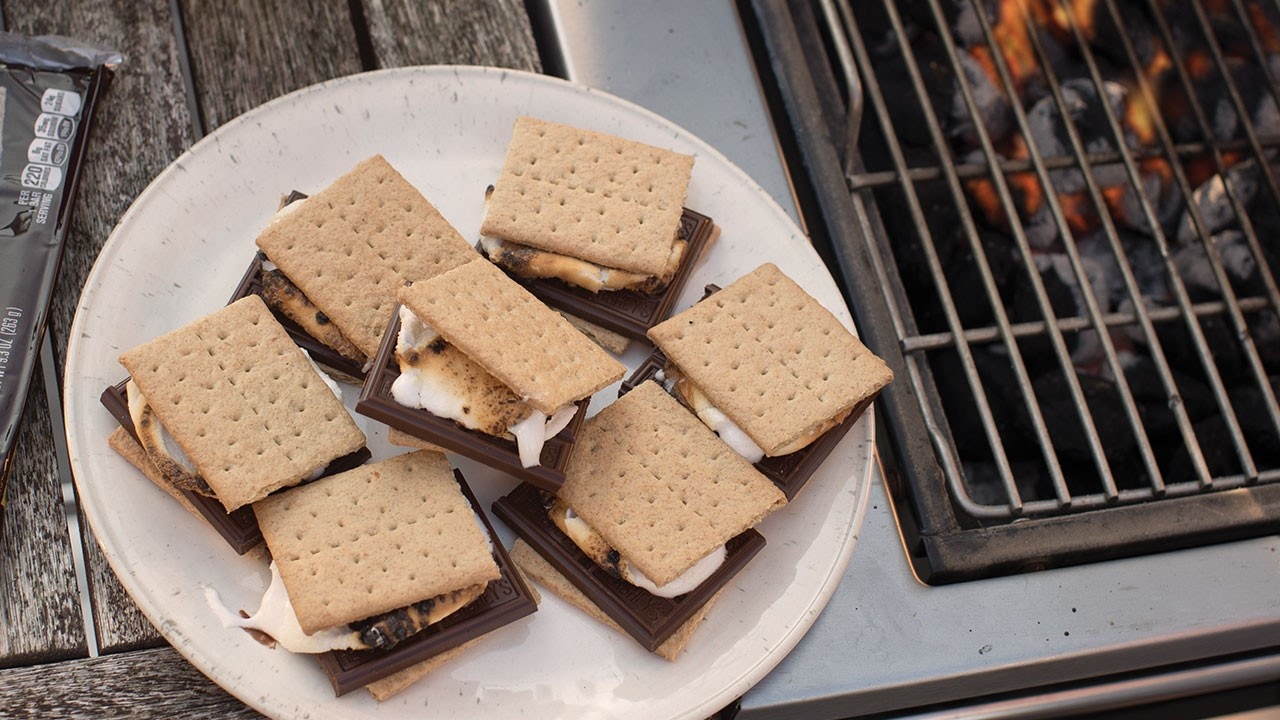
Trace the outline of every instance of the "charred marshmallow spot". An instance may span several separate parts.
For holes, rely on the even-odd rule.
[[[687,400],[701,421],[713,431],[736,452],[753,464],[764,458],[764,451],[738,426],[710,402],[708,398],[689,381],[678,384]]]
[[[446,383],[422,369],[401,362],[401,373],[392,384],[391,393],[396,402],[404,406],[423,409],[438,417],[451,420],[468,429],[481,430],[473,418],[470,408],[473,404],[468,398],[450,391]],[[569,404],[558,409],[549,416],[533,408],[526,417],[506,428],[515,437],[522,466],[531,467],[538,465],[543,445],[567,426],[577,411],[577,405]],[[400,330],[397,340],[397,356],[401,358],[413,358],[424,352],[442,352],[444,341],[435,330],[423,322],[409,308],[401,306],[400,311]]]

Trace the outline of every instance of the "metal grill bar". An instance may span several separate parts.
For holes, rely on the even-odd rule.
[[[1047,80],[1070,140],[1073,152],[1081,161],[1079,166],[1091,200],[1097,210],[1111,251],[1121,271],[1124,285],[1139,324],[1151,350],[1154,362],[1168,397],[1177,399],[1179,391],[1159,342],[1127,255],[1119,243],[1119,234],[1102,195],[1094,168],[1085,156],[1084,143],[1067,107],[1060,81],[1048,63],[1048,55],[1030,17],[1024,14],[1023,20],[1043,73]],[[1101,102],[1100,106],[1107,112],[1113,139],[1121,162],[1127,168],[1130,185],[1142,204],[1149,226],[1158,226],[1158,220],[1144,192],[1122,130],[1118,126],[1107,102]],[[1184,406],[1178,403],[1172,405],[1178,427],[1202,484],[1208,480],[1210,474]],[[1095,73],[1092,80],[1099,97],[1106,97],[1106,89]],[[1166,258],[1166,274],[1176,275],[1176,270],[1163,249],[1161,254]],[[1161,484],[1154,486],[1157,492],[1165,492]],[[1189,303],[1180,303],[1185,308]]]
[[[1273,428],[1280,435],[1280,409],[1237,299],[1196,204],[1189,202],[1193,220],[1213,266],[1221,289],[1227,300],[1227,312],[1238,331],[1260,391],[1265,398]],[[1204,25],[1204,35],[1210,47],[1219,71],[1222,75],[1259,167],[1259,172],[1272,192],[1272,199],[1280,208],[1280,190],[1269,168],[1269,161],[1259,144],[1251,116],[1244,104],[1229,72],[1219,44],[1210,28]],[[1213,143],[1209,143],[1212,155],[1232,207],[1259,267],[1264,270],[1260,273],[1273,311],[1280,313],[1280,296],[1274,279],[1267,269],[1267,260],[1248,214],[1226,172],[1227,168],[1221,153]],[[1192,103],[1191,108],[1205,137],[1211,137],[1210,126],[1200,103]],[[1179,56],[1175,62],[1175,68],[1186,93],[1194,92],[1184,64]],[[1166,20],[1161,14],[1156,19],[1167,46],[1176,51]],[[1208,22],[1203,8],[1198,0],[1192,3],[1201,22]],[[1154,103],[1154,94],[1144,78],[1140,78],[1144,94]],[[1108,6],[1118,25],[1123,28],[1112,0],[1108,0]],[[1263,56],[1260,64],[1270,81],[1271,75]],[[1280,109],[1280,95],[1272,86],[1272,94]],[[1245,25],[1256,43],[1251,24],[1246,21]],[[1167,131],[1161,123],[1161,138],[1165,142]],[[1247,448],[1241,438],[1239,445],[1247,455]],[[1126,49],[1133,52],[1132,45],[1126,41]],[[1251,455],[1246,466],[1252,464]],[[1185,182],[1181,174],[1178,181]]]
[[[923,208],[913,186],[901,173],[906,167],[906,161],[896,140],[878,79],[871,73],[863,78],[863,86],[869,93],[873,108],[890,141],[890,150],[894,167],[900,174],[899,185],[908,205],[911,216],[925,239],[924,245],[925,258],[934,277],[940,279],[941,292],[951,293],[943,276],[941,261],[934,250]],[[1010,500],[1008,509],[1013,515],[1021,511],[1021,500],[989,404],[968,343],[961,341],[955,345],[971,388],[979,388],[974,398],[978,413],[995,457],[1000,480]],[[850,27],[851,47],[861,67],[870,67],[870,58],[861,41],[858,25],[850,11],[843,14]],[[961,325],[954,305],[948,305],[945,309],[947,324],[953,334],[960,333]],[[944,443],[938,450],[944,455],[951,456],[954,451]],[[913,84],[919,89],[919,68],[914,68]],[[895,30],[901,32],[901,20],[894,15]],[[937,123],[931,116],[931,123]]]
[[[871,171],[853,170],[849,179],[850,190],[879,187],[896,184],[900,180],[894,171]],[[906,174],[913,182],[939,180],[944,176],[940,166],[909,167]],[[992,169],[985,163],[957,163],[955,167],[957,175],[964,180],[988,175]],[[1003,159],[998,164],[1000,171],[1007,175],[1033,171],[1035,167],[1030,159]],[[1180,158],[1192,157],[1204,154],[1210,148],[1207,143],[1177,143],[1173,149]],[[1120,154],[1116,152],[1086,152],[1084,156],[1096,167],[1120,163]],[[1042,159],[1046,169],[1054,170],[1075,167],[1077,163],[1075,157],[1063,156]],[[1215,147],[1222,151],[1234,151],[1251,149],[1247,140],[1231,140],[1215,143]],[[1143,148],[1133,152],[1136,159],[1140,160],[1165,155],[1161,149]],[[1280,145],[1280,135],[1259,134],[1259,140],[1265,146]]]
[[[949,347],[955,340],[949,332],[912,335],[902,340],[902,347],[909,352],[933,350]],[[1103,326],[1110,328],[1139,325],[1140,321],[1136,314],[1127,312],[1113,312],[1102,315],[1100,319]],[[1057,319],[1052,322],[1060,331],[1079,331],[1096,327],[1092,318],[1073,317]],[[997,328],[977,328],[964,331],[969,344],[991,343],[1000,339]],[[1046,331],[1046,322],[1041,321],[1016,323],[1010,325],[1014,337],[1026,337],[1041,334]],[[1198,317],[1221,315],[1226,311],[1226,303],[1221,301],[1198,303],[1191,306],[1191,311]],[[1147,316],[1154,322],[1162,322],[1180,319],[1182,312],[1180,308],[1156,308],[1147,310]],[[1255,312],[1269,308],[1269,303],[1263,298],[1246,298],[1239,300],[1239,306],[1243,312]]]
[[[1164,483],[1122,367],[1116,356],[1116,350],[1101,318],[1102,313],[1077,248],[1075,238],[1057,196],[1037,144],[1032,137],[1029,121],[1021,102],[1014,100],[1011,105],[1019,131],[1028,139],[1027,149],[1077,282],[1082,289],[1090,327],[1096,331],[1102,345],[1104,356],[1117,384],[1125,413],[1138,444],[1153,492],[1160,495],[1164,489]],[[1087,429],[1093,454],[1100,466],[1104,494],[1108,500],[1118,499],[1118,493],[1088,405],[1084,398],[1074,366],[1065,348],[1060,327],[1053,323],[1049,335]],[[1005,210],[1036,293],[1042,316],[1047,319],[1055,317],[1042,282],[1031,262],[1031,251],[1015,208],[1009,205]],[[957,82],[963,93],[989,163],[994,165],[995,153],[961,68],[950,33],[941,33],[956,74]],[[992,55],[1003,85],[1010,98],[1017,98],[1007,63],[999,52]],[[983,8],[974,6],[984,35],[991,47],[997,47],[991,26]],[[935,22],[940,28],[945,26],[945,19],[937,0],[931,2]],[[1004,189],[1002,197],[1008,194],[1003,175],[995,171],[992,176]],[[1099,215],[1105,214],[1105,207],[1099,207]]]
[[[953,297],[936,251],[921,204],[914,187],[905,177],[906,162],[892,126],[883,93],[873,73],[867,73],[863,79],[863,87],[870,95],[873,108],[889,141],[889,152],[901,179],[899,185],[913,221],[920,230],[924,239],[923,246],[930,272],[941,293],[948,297]],[[980,419],[996,462],[1001,482],[1009,500],[1008,512],[1015,515],[1022,511],[1022,502],[991,409],[968,344],[962,340],[956,346],[966,378],[973,393]],[[853,51],[861,67],[871,67],[870,57],[863,43],[852,11],[845,5],[842,14],[849,27],[849,35]],[[960,336],[962,328],[954,302],[943,304],[946,321],[953,334]],[[924,98],[919,72],[909,53],[904,52],[917,97]],[[926,120],[935,139],[941,135],[936,119],[929,111],[925,101]],[[1061,471],[1051,453],[1047,453],[1052,471],[1061,483]],[[902,37],[900,18],[895,13],[890,17],[897,33]],[[989,268],[983,284],[991,298]],[[950,456],[952,449],[945,445],[938,450]],[[1043,430],[1043,419],[1038,417],[1040,429]],[[954,191],[955,178],[950,178]],[[887,10],[893,6],[886,3]],[[1038,414],[1038,407],[1032,411]]]
[[[1153,323],[1180,319],[1191,337],[1218,409],[1227,424],[1245,479],[1260,477],[1197,318],[1218,315],[1229,317],[1267,401],[1271,420],[1280,433],[1280,416],[1257,349],[1249,339],[1244,313],[1280,309],[1280,297],[1270,273],[1265,274],[1266,298],[1237,298],[1201,216],[1180,161],[1209,153],[1228,190],[1229,201],[1261,267],[1266,261],[1247,211],[1227,177],[1223,151],[1252,150],[1261,164],[1267,160],[1239,93],[1232,88],[1232,97],[1248,136],[1245,140],[1213,140],[1198,102],[1192,104],[1207,141],[1174,144],[1158,111],[1152,115],[1160,137],[1159,147],[1129,147],[1120,121],[1107,103],[1101,103],[1115,151],[1087,151],[1071,115],[1035,23],[1024,5],[1019,10],[1042,74],[1060,114],[1073,151],[1070,157],[1044,157],[1032,137],[1027,116],[1002,52],[991,55],[1020,133],[1029,140],[1027,160],[1000,159],[985,127],[938,0],[927,3],[966,110],[974,125],[984,163],[954,163],[943,128],[931,105],[919,63],[897,8],[888,0],[883,6],[939,162],[936,166],[908,167],[850,2],[843,0],[836,10],[830,0],[820,0],[828,23],[838,14],[847,34],[832,29],[832,42],[851,92],[866,87],[892,158],[893,170],[861,173],[854,151],[846,155],[846,170],[855,205],[862,203],[858,190],[896,187],[906,202],[921,239],[929,271],[941,299],[949,330],[920,335],[907,332],[908,320],[895,316],[907,356],[950,347],[955,349],[1010,501],[1006,508],[979,504],[969,495],[963,479],[948,478],[961,507],[979,518],[1058,512],[1081,507],[1082,496],[1069,492],[1015,339],[1040,335],[1049,341],[1073,400],[1098,471],[1102,504],[1147,499],[1167,493],[1155,454],[1108,329],[1136,325],[1145,339],[1201,490],[1229,483],[1226,477],[1213,478]],[[1010,363],[1043,455],[1056,498],[1050,501],[1027,500],[1019,495],[969,344],[998,343],[1009,352]],[[1063,332],[1095,331],[1146,474],[1149,490],[1117,490],[1096,425],[1065,345]],[[913,184],[941,179],[950,193],[995,319],[992,327],[962,328],[953,306],[956,301]],[[1057,318],[1031,259],[1031,251],[1005,175],[1034,172],[1082,295],[1084,317]],[[1158,215],[1143,188],[1138,160],[1161,160],[1171,168],[1186,211],[1199,234],[1224,301],[1193,303],[1174,265]],[[962,180],[990,180],[1001,209],[1012,220],[1008,228],[1043,321],[1011,323],[1005,313],[966,201]],[[1105,313],[1097,302],[1049,171],[1078,168],[1107,239],[1133,310]],[[1164,271],[1176,302],[1173,307],[1147,308],[1095,175],[1098,166],[1120,165],[1164,261]],[[1106,95],[1105,81],[1067,0],[1056,0],[1100,98]],[[1146,100],[1156,109],[1155,99],[1113,0],[1105,4]],[[963,473],[945,436],[945,419],[929,420],[945,467]],[[974,6],[988,48],[999,45],[982,2]],[[1195,94],[1164,24],[1160,25],[1189,97]],[[1254,53],[1262,56],[1261,42],[1249,26]],[[1220,48],[1215,48],[1215,60],[1229,83]],[[1275,179],[1265,172],[1267,185],[1275,189]],[[1202,7],[1196,5],[1200,21],[1207,24]],[[1238,17],[1248,13],[1234,0]],[[1153,15],[1164,22],[1153,3]]]
[[[1253,52],[1257,66],[1262,72],[1266,80],[1267,90],[1278,107],[1280,107],[1280,86],[1277,86],[1277,79],[1272,73],[1252,19],[1248,17],[1248,13],[1243,4],[1243,0],[1232,0],[1232,5],[1240,25],[1244,30]],[[1280,2],[1276,7],[1280,11]]]
[[[1221,196],[1215,171],[1257,153],[1247,138],[1200,137],[1195,118],[1172,106],[1166,117],[1179,143],[1157,143],[1149,122],[1140,126],[1141,147],[1093,107],[1099,75],[1078,57],[1091,49],[1137,99],[1131,56],[1114,34],[1115,5],[1141,33],[1130,42],[1144,53],[1160,49],[1157,30],[1143,6],[1069,0],[1008,0],[999,14],[973,16],[994,4],[989,0],[905,0],[893,8],[850,0],[786,0],[796,26],[769,0],[756,0],[773,68],[785,82],[778,87],[818,209],[815,243],[829,246],[866,343],[889,360],[900,378],[883,393],[887,484],[913,565],[926,583],[943,583],[1274,533],[1280,520],[1280,466],[1263,396],[1233,334],[1232,302],[1249,326],[1268,329],[1257,337],[1259,355],[1273,368],[1275,298],[1251,277],[1230,296],[1219,296],[1199,242],[1182,249],[1194,230],[1186,184],[1178,187],[1169,171],[1150,175],[1162,163],[1185,164],[1187,179]],[[1120,354],[1167,485],[1161,495],[1151,485],[1112,380],[1114,365],[1092,340],[1079,371],[1091,404],[1099,392],[1114,410],[1091,409],[1119,491],[1109,500],[1094,469],[1050,335],[1066,335],[1075,354],[1078,335],[1114,332]],[[1246,65],[1263,50],[1276,62],[1274,0],[1259,10],[1251,0],[1207,1],[1231,62]],[[1061,508],[1021,401],[1003,402],[1024,387],[1001,352],[1018,343],[1036,392],[1046,385],[1051,434],[1068,466],[1071,506]],[[1214,225],[1240,231],[1230,212],[1244,206],[1273,272],[1277,261],[1268,235],[1280,213],[1265,182],[1249,177],[1249,194],[1214,206]],[[1091,318],[1072,267],[1062,245],[1073,240],[1041,195],[1057,184],[1083,259],[1112,273],[1098,285],[1100,313]],[[956,185],[976,192],[967,199],[998,280],[1018,283],[1000,290],[1014,322],[1003,327],[985,302],[993,299],[973,258],[973,226],[960,217]],[[1009,188],[1054,302],[1048,314],[1027,281],[1025,251],[1007,225],[1011,200],[997,191]],[[860,83],[869,102],[860,147],[840,149],[846,115],[829,102]],[[1250,479],[1221,417],[1225,384],[1260,470]],[[1039,159],[1021,147],[1028,136],[1009,103],[1018,103],[1045,139]],[[1242,2],[1266,21],[1249,40],[1230,28]],[[975,99],[991,124],[989,138],[1009,159],[995,158],[972,125]],[[1178,93],[1173,67],[1163,60],[1149,70],[1153,87]],[[1064,86],[1083,123],[1074,141],[1062,118]],[[1198,263],[1179,302],[1167,287],[1185,263]],[[1227,112],[1233,104],[1217,86],[1199,85],[1205,101]],[[1005,504],[1010,469],[1014,469],[1020,512],[1012,514]],[[1256,135],[1268,155],[1280,152],[1269,114],[1265,135]],[[1159,247],[1148,230],[1155,207],[1167,238]],[[1045,47],[1021,39],[1033,14]],[[1009,453],[1003,464],[989,458],[992,432]],[[998,74],[1005,56],[1017,79],[1017,93],[1009,98],[1009,68]],[[1240,85],[1247,102],[1269,101],[1251,85]],[[1080,28],[1066,27],[1064,7],[1079,13]],[[1199,29],[1175,28],[1199,49]],[[1196,72],[1214,69],[1207,51],[1197,58]],[[1206,363],[1217,363],[1221,382],[1215,392]],[[1139,186],[1153,191],[1144,208],[1132,193]],[[992,48],[994,17],[997,37],[1021,42]],[[1235,235],[1233,252],[1249,253],[1245,240]],[[1104,236],[1119,226],[1124,246]],[[1078,40],[1086,22],[1092,48]],[[1132,269],[1117,254],[1133,249]],[[1152,306],[1133,301],[1152,291]],[[962,301],[957,317],[944,303]],[[948,285],[937,283],[939,259]]]
[[[1257,472],[1220,374],[1213,360],[1200,324],[1190,310],[1190,298],[1169,252],[1170,246],[1160,225],[1158,216],[1150,200],[1142,190],[1141,177],[1135,161],[1129,153],[1123,153],[1126,171],[1152,235],[1166,261],[1169,282],[1191,332],[1219,408],[1231,431],[1231,437],[1245,469],[1246,477],[1256,476]],[[1153,119],[1172,170],[1199,232],[1204,233],[1205,224],[1199,215],[1190,185],[1181,166],[1169,149],[1172,145],[1160,115],[1157,111]],[[1117,148],[1126,148],[1124,130],[1109,103],[1100,103]],[[1080,52],[1095,86],[1101,94],[1105,83],[1091,49],[1082,45]],[[1201,456],[1197,462],[1201,485],[1206,488],[1212,487],[1214,480],[1204,461],[1199,442],[1192,431],[1189,440]],[[1225,282],[1225,275],[1212,247],[1207,247],[1219,283]],[[1068,12],[1067,17],[1071,32],[1077,44],[1086,42],[1072,15]],[[1240,316],[1232,294],[1227,305],[1234,321]],[[1121,38],[1131,54],[1132,47],[1127,38]],[[1247,335],[1247,328],[1237,325],[1237,331]],[[1152,347],[1159,344],[1155,336],[1151,334]],[[1230,294],[1229,281],[1221,291]],[[1110,4],[1108,8],[1114,12],[1114,5]]]

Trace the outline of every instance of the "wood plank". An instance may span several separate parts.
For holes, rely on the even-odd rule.
[[[167,648],[123,653],[102,657],[0,671],[0,718],[83,718],[95,720],[109,718],[183,718],[187,720],[255,719],[263,717],[210,682],[173,649]]]
[[[67,337],[84,280],[115,223],[145,186],[193,141],[192,125],[173,29],[173,18],[168,0],[81,0],[57,3],[6,3],[5,17],[12,31],[30,34],[60,34],[119,50],[126,56],[97,114],[83,170],[82,182],[68,234],[58,285],[50,313],[49,328],[60,365],[65,356]],[[98,644],[105,651],[158,644],[163,641],[123,591],[82,520],[88,578],[95,598],[94,609]],[[45,435],[39,452],[53,458],[52,447],[44,448],[51,436]]]
[[[68,530],[63,509],[61,484],[52,452],[47,451],[52,428],[38,369],[28,395],[7,488],[7,506],[0,522],[0,651],[0,667],[45,662],[88,654]]]
[[[437,64],[487,65],[539,72],[541,67],[525,6],[521,0],[487,0],[483,2],[458,3],[447,0],[366,0],[364,10],[374,53],[379,67]]]
[[[319,0],[307,3],[230,0],[216,3],[182,0],[182,14],[196,89],[205,128],[211,130],[250,109],[286,93],[331,78],[359,72],[362,66],[348,0]]]

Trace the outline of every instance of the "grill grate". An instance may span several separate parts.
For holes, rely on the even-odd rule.
[[[958,0],[760,2],[755,8],[844,283],[862,329],[878,352],[890,351],[902,382],[885,404],[899,467],[888,479],[906,538],[925,578],[937,582],[1145,552],[1280,530],[1280,337],[1279,244],[1280,192],[1276,177],[1280,139],[1280,4],[1223,0],[1116,4],[1116,0]],[[840,97],[844,116],[808,121],[796,109],[833,94]],[[844,188],[824,188],[823,167],[838,163]],[[823,58],[795,50],[811,43],[826,48]]]

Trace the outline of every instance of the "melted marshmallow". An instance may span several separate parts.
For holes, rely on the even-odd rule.
[[[531,467],[539,464],[542,448],[546,441],[553,437],[569,424],[576,413],[578,407],[572,403],[558,409],[550,417],[535,409],[526,418],[511,426],[509,430],[516,438],[522,467]]]
[[[708,579],[723,563],[727,555],[726,547],[721,545],[673,580],[659,587],[630,562],[625,565],[624,579],[658,597],[673,598],[691,591]],[[566,533],[573,542],[580,547],[590,543],[593,536],[598,536],[597,532],[570,508],[566,508],[564,517]]]
[[[709,404],[697,410],[697,416],[728,445],[751,463],[758,463],[764,456],[764,451],[743,431],[719,409]]]
[[[467,398],[452,392],[419,368],[402,368],[402,372],[392,384],[391,393],[396,402],[407,407],[421,408],[438,417],[452,420],[465,427],[475,429],[473,419],[462,409],[470,404]],[[577,405],[569,404],[556,410],[550,417],[534,408],[526,417],[508,428],[508,432],[515,436],[523,468],[539,465],[543,445],[569,424],[577,410]],[[437,338],[439,334],[406,307],[400,306],[400,330],[397,340],[397,350],[403,352],[410,348],[425,346]]]
[[[633,564],[628,566],[632,583],[656,596],[670,598],[679,596],[695,589],[718,569],[728,555],[725,545],[721,545],[680,575],[665,585],[657,586],[638,569]]]
[[[345,626],[323,630],[309,635],[302,630],[286,591],[275,560],[270,565],[272,577],[270,584],[263,596],[258,611],[246,619],[226,608],[215,589],[205,586],[206,602],[225,628],[235,627],[256,630],[269,636],[285,649],[295,653],[316,654],[338,649],[360,649],[366,647],[359,637],[359,633]]]

